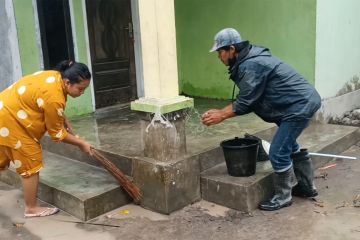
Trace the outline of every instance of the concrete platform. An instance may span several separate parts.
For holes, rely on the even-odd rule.
[[[270,165],[258,166],[263,171],[262,175],[247,179],[228,179],[224,163],[224,157],[219,145],[222,140],[236,137],[241,137],[246,133],[253,134],[270,141],[275,131],[274,124],[267,123],[252,114],[230,119],[216,126],[206,127],[201,124],[200,118],[201,114],[210,108],[220,108],[226,106],[229,102],[204,99],[195,99],[195,109],[190,111],[186,124],[187,155],[183,158],[164,162],[144,157],[141,140],[140,121],[138,115],[134,112],[122,107],[113,107],[108,111],[101,111],[88,116],[72,119],[73,128],[78,135],[84,138],[108,157],[116,166],[133,179],[143,193],[142,206],[156,212],[168,214],[194,202],[202,198],[237,209],[241,208],[249,211],[255,207],[260,200],[271,194],[271,170]],[[45,167],[40,174],[42,180],[39,198],[55,205],[83,220],[87,220],[93,218],[127,202],[131,201],[111,175],[107,173],[97,161],[84,154],[76,147],[61,143],[53,143],[48,137],[44,137],[42,143],[43,149],[48,151],[45,155]],[[300,142],[311,151],[337,154],[359,140],[359,134],[356,128],[333,125],[313,125],[307,130],[308,134],[300,137]],[[5,182],[14,185],[19,179],[15,173],[9,173],[0,177]],[[314,158],[315,166],[323,165],[329,158]],[[206,171],[207,175],[203,175],[200,181],[200,173]],[[217,190],[220,183],[220,191]]]
[[[85,221],[93,218],[124,205],[132,201],[126,192],[121,188],[117,182],[106,170],[77,161],[73,160],[45,151],[44,152],[44,158],[45,166],[40,175],[40,180],[39,199],[56,206],[76,217]],[[11,170],[9,170],[0,175],[0,180],[10,185],[21,186],[21,180],[18,174]]]
[[[250,212],[256,209],[259,203],[272,195],[273,191],[272,180],[271,176],[273,172],[270,161],[257,163],[256,175],[249,177],[233,177],[228,175],[226,166],[224,162],[201,173],[201,191],[203,199],[212,202],[234,209],[246,212]],[[353,127],[322,124],[313,124],[306,129],[299,139],[301,146],[309,149],[310,152],[317,152],[334,154],[338,154],[349,148],[352,145],[358,142],[360,137],[360,133],[359,128]],[[273,128],[258,133],[257,136],[270,141],[277,128]],[[317,157],[312,157],[314,165],[316,169],[332,159],[331,158]]]

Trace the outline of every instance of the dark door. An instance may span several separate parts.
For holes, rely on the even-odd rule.
[[[127,103],[136,98],[136,86],[134,62],[133,40],[131,12],[130,0],[86,0],[86,5],[89,35],[90,51],[92,66],[95,95],[96,107],[97,108],[113,105],[119,103]]]
[[[69,4],[68,0],[37,0],[37,4],[42,46],[44,63],[44,69],[52,69],[61,61],[70,59],[74,59],[73,43],[70,17]]]

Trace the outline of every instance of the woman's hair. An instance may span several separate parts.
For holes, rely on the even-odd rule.
[[[91,74],[88,68],[85,64],[77,62],[70,60],[64,60],[57,64],[55,68],[55,70],[60,72],[63,79],[64,78],[69,79],[70,83],[73,84],[80,83],[81,81],[86,79],[89,80],[91,79]]]

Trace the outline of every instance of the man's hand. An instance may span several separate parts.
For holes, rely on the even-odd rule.
[[[229,104],[229,105],[222,109],[211,109],[206,112],[202,115],[202,122],[203,124],[208,126],[215,125],[219,123],[220,123],[226,119],[236,116],[237,115],[233,112],[233,108],[232,104]]]
[[[208,126],[215,125],[222,122],[225,118],[223,111],[219,109],[210,109],[202,115],[202,122],[203,124]]]

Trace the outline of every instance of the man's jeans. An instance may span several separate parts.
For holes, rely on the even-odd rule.
[[[282,122],[277,126],[279,127],[272,141],[269,153],[269,158],[271,162],[273,168],[275,172],[284,172],[292,167],[292,161],[290,155],[295,152],[299,151],[300,147],[296,140],[305,128],[309,125],[310,119],[308,120],[299,121],[293,122]]]

